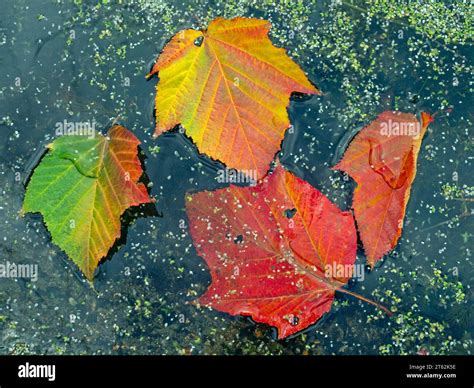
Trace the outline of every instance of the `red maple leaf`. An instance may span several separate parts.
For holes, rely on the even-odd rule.
[[[351,294],[351,292],[341,289],[352,275],[352,271],[356,256],[357,237],[352,214],[347,211],[342,211],[319,191],[306,182],[279,166],[256,187],[244,187],[234,186],[210,192],[202,192],[189,196],[186,206],[193,240],[198,253],[206,260],[211,272],[212,282],[205,294],[199,298],[199,303],[230,314],[250,316],[255,320],[277,327],[279,338],[287,337],[313,324],[331,309],[336,289]]]

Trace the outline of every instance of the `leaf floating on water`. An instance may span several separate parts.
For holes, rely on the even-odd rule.
[[[410,190],[416,174],[416,164],[423,137],[428,126],[433,120],[429,113],[422,112],[420,123],[413,114],[390,111],[386,111],[381,114],[370,124],[359,132],[349,146],[340,162],[333,168],[347,172],[356,182],[357,186],[354,193],[353,206],[358,229],[364,246],[368,264],[372,266],[388,252],[394,248],[401,234],[406,207],[410,194]]]
[[[352,214],[341,210],[311,185],[279,166],[256,187],[233,186],[211,192],[201,192],[190,196],[186,206],[194,245],[211,270],[212,282],[205,294],[198,299],[200,303],[230,314],[251,316],[255,321],[267,323],[278,328],[279,338],[287,337],[313,324],[331,309],[335,291],[346,291],[340,288],[345,285],[351,276],[356,256],[357,237]]]
[[[93,279],[94,271],[101,259],[105,257],[116,240],[120,237],[121,227],[120,217],[127,208],[151,202],[145,186],[138,182],[143,172],[139,158],[137,148],[140,143],[136,137],[124,127],[113,126],[106,137],[96,132],[94,137],[77,135],[60,137],[49,146],[50,150],[35,170],[28,185],[22,211],[41,213],[55,243],[75,262],[89,280]]]
[[[263,177],[280,146],[285,131],[290,125],[286,109],[292,92],[315,94],[319,92],[308,80],[302,70],[287,55],[284,49],[274,47],[268,37],[270,22],[263,20],[239,17],[229,20],[218,18],[211,22],[207,30],[199,31],[188,29],[177,33],[165,47],[149,75],[159,74],[156,98],[156,136],[181,124],[202,152],[225,163],[228,167],[242,170],[255,171],[258,179]]]

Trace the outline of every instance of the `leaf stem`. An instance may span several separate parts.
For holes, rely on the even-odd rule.
[[[335,291],[338,291],[345,294],[350,295],[354,297],[367,303],[371,304],[385,312],[388,316],[392,316],[393,314],[389,309],[382,305],[361,295],[358,294],[343,288],[347,283],[339,281],[335,279],[332,281],[326,278],[321,276],[313,271],[307,266],[301,266],[295,259],[294,263],[302,272],[306,273],[310,276],[312,276],[319,281],[327,285]]]
[[[345,294],[350,295],[356,298],[365,302],[373,305],[385,312],[388,316],[392,316],[393,314],[389,309],[382,305],[361,295],[358,294],[343,288],[336,288],[336,291],[338,291]]]

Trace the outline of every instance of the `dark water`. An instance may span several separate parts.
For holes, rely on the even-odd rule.
[[[414,9],[402,3],[381,9],[359,2],[278,2],[274,5],[255,1],[202,1],[179,3],[155,1],[24,1],[0,0],[2,11],[0,19],[0,262],[35,263],[39,266],[38,280],[0,279],[0,353],[95,354],[400,354],[424,351],[441,354],[472,354],[473,319],[472,204],[474,191],[472,125],[472,9],[463,3],[434,12],[427,3]],[[371,306],[346,296],[339,295],[332,311],[314,327],[286,341],[276,341],[273,328],[214,311],[198,308],[188,303],[204,292],[211,279],[206,266],[196,253],[187,229],[184,202],[186,192],[218,188],[217,172],[222,166],[199,154],[195,146],[181,132],[168,133],[153,141],[153,103],[156,79],[147,82],[144,77],[166,40],[182,28],[204,26],[217,15],[262,17],[273,21],[273,42],[286,48],[324,95],[290,103],[289,112],[295,131],[286,135],[280,157],[286,167],[315,186],[344,209],[350,206],[353,183],[344,181],[340,173],[330,170],[356,131],[385,109],[438,113],[423,142],[402,236],[396,249],[364,281],[352,284],[351,290],[398,309],[391,319]],[[23,183],[45,145],[55,137],[55,124],[66,119],[72,122],[94,121],[103,132],[114,122],[119,122],[139,136],[145,157],[144,164],[159,215],[138,218],[128,227],[126,237],[113,256],[101,265],[92,288],[69,260],[53,243],[39,215],[18,216],[25,190]],[[413,22],[423,15],[424,23]],[[359,262],[366,261],[361,250]]]

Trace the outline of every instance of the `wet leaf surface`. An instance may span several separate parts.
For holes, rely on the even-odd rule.
[[[396,245],[402,232],[403,222],[412,184],[416,174],[416,164],[423,137],[429,124],[432,120],[431,116],[423,111],[421,115],[421,122],[412,114],[391,111],[387,111],[382,113],[371,123],[360,131],[351,142],[342,159],[334,168],[348,173],[356,181],[357,186],[354,192],[353,205],[358,230],[365,249],[368,264],[372,266]]]
[[[60,137],[49,146],[50,150],[35,169],[28,185],[22,212],[41,213],[54,242],[74,261],[89,280],[93,279],[94,271],[101,259],[105,257],[116,240],[120,237],[121,227],[121,216],[127,208],[151,201],[145,186],[138,182],[143,172],[138,155],[139,140],[123,126],[113,126],[105,137],[95,131],[94,136],[68,135]]]
[[[310,82],[299,66],[290,59],[284,49],[275,47],[268,37],[270,22],[263,20],[239,17],[229,20],[218,18],[212,21],[206,30],[201,31],[189,29],[178,32],[164,48],[150,74],[159,74],[156,98],[156,136],[181,124],[202,152],[232,168],[256,172],[257,178],[263,177],[280,146],[285,131],[290,125],[287,110],[292,92],[315,94],[319,92]]]
[[[203,192],[191,195],[186,205],[194,244],[199,254],[206,260],[212,274],[212,282],[206,293],[198,299],[200,303],[234,315],[238,314],[251,316],[254,320],[278,327],[278,338],[284,338],[302,330],[315,322],[331,309],[335,291],[343,286],[352,275],[352,266],[355,262],[357,239],[352,213],[342,211],[311,185],[279,166],[257,187],[241,187],[235,186],[211,192]],[[337,272],[336,268],[344,268],[347,272]],[[288,212],[293,215],[289,219]]]

